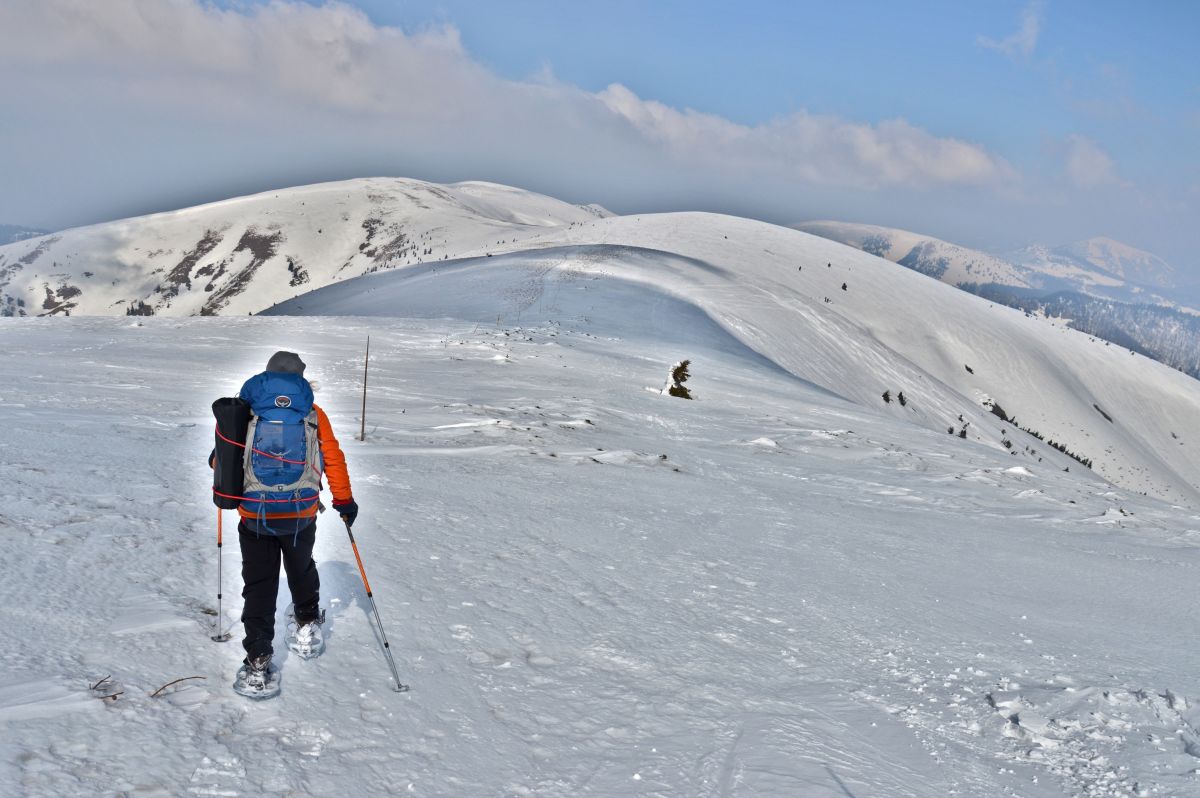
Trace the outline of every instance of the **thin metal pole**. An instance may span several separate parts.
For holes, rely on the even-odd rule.
[[[364,585],[383,644],[384,650],[390,666],[396,685],[394,690],[398,692],[405,692],[409,690],[408,686],[401,683],[391,650],[386,637],[378,609],[371,590],[359,551],[349,523],[342,516]]]
[[[360,441],[365,441],[365,415],[367,395],[367,373],[369,361],[369,335],[367,339],[364,361],[363,392],[362,404]]]
[[[222,549],[223,537],[221,508],[217,507],[217,537],[218,559],[218,585],[217,594],[218,602],[215,632],[210,638],[215,642],[226,642],[232,637],[229,632],[222,633],[221,628],[223,624],[222,604],[223,584],[223,560]]]

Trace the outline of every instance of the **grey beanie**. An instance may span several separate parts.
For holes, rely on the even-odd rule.
[[[266,367],[266,371],[297,374],[302,376],[306,367],[305,364],[296,353],[285,351],[277,351],[269,360]]]

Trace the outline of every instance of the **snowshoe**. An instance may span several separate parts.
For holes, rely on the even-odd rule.
[[[240,695],[253,699],[265,699],[277,696],[280,691],[279,669],[271,660],[271,655],[264,655],[251,660],[247,658],[239,669],[233,685],[234,691]]]
[[[324,610],[321,610],[320,615],[308,622],[302,624],[298,619],[288,623],[286,641],[289,649],[303,659],[313,659],[325,651],[325,642],[321,626],[324,622],[325,616]]]

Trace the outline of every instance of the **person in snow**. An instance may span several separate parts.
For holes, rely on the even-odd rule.
[[[310,423],[315,415],[315,437],[320,449],[312,498],[294,502],[263,503],[243,500],[239,507],[239,540],[242,557],[244,646],[246,678],[258,689],[269,687],[281,559],[294,605],[296,630],[288,644],[302,656],[317,656],[324,648],[319,626],[324,617],[319,608],[319,575],[312,554],[315,542],[321,469],[328,480],[334,508],[349,526],[358,515],[344,456],[326,413],[312,401],[312,386],[304,377],[305,364],[295,352],[278,351],[269,359],[265,371],[247,380],[238,396],[256,409],[264,407],[289,408],[295,395],[297,404],[311,403]],[[248,481],[246,494],[253,494]]]

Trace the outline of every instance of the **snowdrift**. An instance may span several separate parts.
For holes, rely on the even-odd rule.
[[[1200,504],[1200,451],[1190,436],[1200,420],[1196,382],[1116,347],[972,297],[865,253],[793,230],[726,216],[688,213],[614,217],[596,206],[577,206],[520,189],[473,182],[444,186],[411,180],[375,178],[295,188],[55,234],[0,247],[0,314],[68,314],[243,315],[279,307],[278,313],[356,313],[461,319],[496,324],[540,320],[608,330],[612,335],[667,335],[738,347],[832,393],[932,429],[1003,449],[1035,463],[1052,451],[1070,456],[1062,468],[1089,466],[1114,483],[1172,501]],[[998,259],[980,260],[965,250],[951,257],[973,279],[1021,280]],[[305,296],[310,291],[393,271],[396,278]],[[861,236],[898,231],[826,224],[822,233]]]
[[[996,305],[848,247],[785,228],[709,213],[604,218],[540,231],[521,242],[525,250],[399,270],[327,287],[278,306],[270,313],[467,319],[488,324],[554,323],[600,335],[654,337],[706,346],[735,344],[800,379],[851,400],[945,434],[954,434],[1011,453],[1015,462],[1059,462],[1055,448],[1075,456],[1058,467],[1085,468],[1083,461],[1118,485],[1173,501],[1199,505],[1200,444],[1189,437],[1200,421],[1200,383],[1162,365],[1048,321]],[[702,330],[682,317],[706,320]]]
[[[1194,514],[1110,485],[1085,470],[1013,455],[913,424],[905,414],[929,400],[861,406],[809,385],[778,365],[813,351],[807,327],[779,328],[756,316],[755,354],[699,298],[734,291],[716,270],[659,253],[575,246],[531,256],[465,262],[406,284],[399,272],[361,281],[380,288],[345,298],[407,312],[406,295],[479,320],[362,316],[0,319],[1,484],[8,486],[0,522],[7,543],[0,618],[9,643],[0,653],[0,795],[124,795],[729,796],[1194,796],[1200,737],[1200,693],[1191,648],[1181,644],[1200,561]],[[269,703],[250,703],[229,688],[240,663],[239,550],[226,513],[224,613],[218,616],[214,511],[210,499],[211,398],[231,393],[279,347],[301,350],[347,456],[360,514],[354,530],[401,676],[412,692],[396,694],[345,530],[328,513],[320,519],[316,547],[329,650],[303,662],[275,638],[284,691]],[[491,298],[522,317],[487,321],[492,307],[462,308],[454,298],[473,280],[480,293],[521,286],[545,289]],[[691,356],[693,402],[660,394],[667,368]],[[358,441],[363,344],[370,334],[372,362],[366,441]],[[696,282],[687,295],[636,283],[657,269]],[[233,629],[233,642],[212,643],[214,628]],[[596,305],[606,311],[594,326],[580,313]]]
[[[0,534],[8,536],[0,617],[11,644],[0,652],[0,795],[683,795],[928,796],[1195,795],[1200,757],[1200,691],[1191,650],[1178,641],[1190,623],[1200,550],[1195,511],[1140,495],[1142,491],[1195,506],[1197,382],[1048,321],[1002,308],[872,256],[786,228],[706,213],[616,217],[473,183],[446,194],[392,196],[407,225],[459,242],[465,257],[375,263],[379,240],[348,210],[352,267],[321,266],[329,284],[280,287],[276,252],[212,318],[0,318],[0,417],[5,423]],[[238,549],[227,517],[222,612],[217,609],[215,522],[206,457],[213,441],[210,400],[231,393],[278,348],[302,351],[346,454],[361,514],[354,529],[402,679],[414,689],[395,694],[354,555],[336,518],[321,518],[316,549],[329,650],[311,662],[290,655],[276,626],[282,695],[253,705],[229,689],[239,665]],[[205,312],[200,270],[246,254],[223,234],[189,274],[162,310]],[[363,342],[370,335],[372,362],[365,440],[358,440]],[[687,359],[693,402],[662,393],[671,364]],[[289,233],[292,237],[315,213],[296,195]],[[1049,443],[1094,460],[1095,473]],[[212,643],[215,629],[233,630],[234,643]],[[264,217],[276,208],[262,198],[249,204]]]

